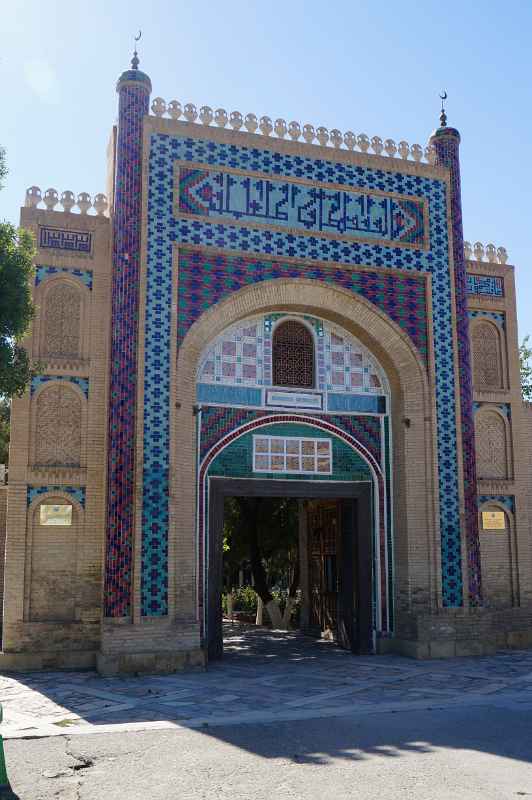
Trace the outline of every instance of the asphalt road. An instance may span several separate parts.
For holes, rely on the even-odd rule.
[[[329,800],[457,800],[518,800],[532,796],[532,715],[529,710],[499,708],[492,706],[468,706],[466,702],[462,708],[370,714],[264,724],[245,724],[190,730],[134,732],[7,741],[5,747],[8,770],[14,794],[20,800],[174,800]]]

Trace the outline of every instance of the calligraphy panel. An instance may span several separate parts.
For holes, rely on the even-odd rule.
[[[481,275],[473,274],[467,274],[467,290],[468,294],[473,294],[486,295],[496,297],[504,297],[504,287],[503,278],[498,276]]]
[[[205,219],[240,226],[257,227],[322,237],[347,239],[351,238],[391,245],[428,250],[428,210],[427,199],[377,191],[357,190],[340,185],[311,182],[296,178],[286,179],[228,168],[213,168],[191,163],[180,163],[177,168],[177,213],[180,217]]]
[[[46,249],[56,249],[87,254],[91,254],[92,236],[90,232],[73,231],[41,226],[39,229],[39,247]]]

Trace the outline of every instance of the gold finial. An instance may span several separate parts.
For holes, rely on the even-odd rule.
[[[443,89],[443,93],[439,95],[441,100],[440,127],[447,127],[447,116],[445,111],[444,102],[448,98],[447,92]]]
[[[138,33],[134,38],[134,50],[133,57],[131,61],[131,66],[133,70],[137,70],[139,65],[139,60],[137,51],[136,47],[136,43],[141,39],[142,33],[140,29]]]

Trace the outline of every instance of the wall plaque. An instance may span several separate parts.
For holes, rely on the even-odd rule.
[[[506,514],[502,511],[482,511],[482,526],[483,530],[506,530]]]

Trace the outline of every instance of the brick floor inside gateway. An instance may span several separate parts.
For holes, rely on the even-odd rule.
[[[63,672],[53,671],[3,674],[0,678],[0,699],[4,712],[4,738],[40,737],[108,732],[214,726],[378,713],[447,708],[464,705],[485,706],[532,711],[532,651],[505,651],[490,657],[417,661],[398,656],[354,656],[328,642],[314,640],[297,632],[282,633],[254,627],[226,624],[224,659],[210,665],[207,670],[160,676],[103,678],[92,672]]]

